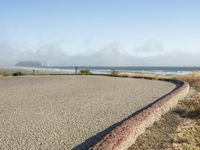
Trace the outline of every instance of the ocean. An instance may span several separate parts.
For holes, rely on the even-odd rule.
[[[185,74],[193,72],[200,71],[200,67],[172,67],[154,66],[129,66],[117,67],[99,66],[77,66],[78,67],[78,71],[86,69],[88,69],[93,73],[99,73],[108,74],[112,71],[126,72],[135,73],[153,73],[166,75],[170,75]],[[65,73],[74,73],[75,71],[75,67],[71,66],[66,67],[60,66],[50,66],[46,67],[35,68],[31,67],[14,67],[28,70],[35,70],[48,72]]]

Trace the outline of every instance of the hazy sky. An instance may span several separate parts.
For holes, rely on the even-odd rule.
[[[105,0],[0,0],[0,65],[10,64],[11,65],[21,60],[36,60],[45,61],[53,65],[121,65],[200,65],[200,59],[196,56],[200,56],[200,0]],[[187,64],[183,59],[188,59]],[[116,57],[119,59],[112,59]]]

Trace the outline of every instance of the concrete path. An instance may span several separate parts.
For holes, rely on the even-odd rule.
[[[0,77],[0,149],[73,149],[86,149],[117,125],[117,123],[153,101],[166,94],[175,88],[175,85],[170,83],[160,81],[137,79],[94,76],[28,76],[26,77]]]

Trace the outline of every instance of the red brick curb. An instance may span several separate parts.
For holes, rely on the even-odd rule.
[[[177,80],[165,79],[159,79],[161,80],[178,84],[180,87],[160,99],[154,103],[145,108],[141,111],[135,115],[131,117],[125,121],[119,126],[117,127],[108,134],[99,142],[93,147],[92,146],[91,150],[124,150],[129,148],[134,143],[138,136],[144,132],[146,128],[150,126],[164,114],[170,110],[177,104],[178,100],[186,96],[189,91],[189,85],[188,83]],[[135,77],[138,78],[144,78],[142,77]],[[146,78],[149,79],[154,79],[152,78]],[[145,76],[144,79],[146,79]]]

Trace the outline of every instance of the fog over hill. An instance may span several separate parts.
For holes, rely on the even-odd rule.
[[[0,66],[11,65],[15,65],[17,62],[26,60],[33,61],[47,62],[49,65],[64,66],[95,66],[146,66],[195,66],[200,65],[200,58],[199,60],[200,53],[188,53],[179,51],[169,52],[163,52],[161,47],[153,47],[144,46],[135,50],[133,50],[131,54],[124,49],[115,44],[111,44],[97,51],[91,53],[86,51],[84,53],[71,56],[66,53],[63,49],[58,46],[53,45],[43,46],[35,50],[25,50],[21,51],[18,47],[18,49],[11,46],[5,42],[0,42]],[[156,55],[141,56],[141,54],[148,54],[151,52]]]
[[[83,55],[70,57],[66,60],[66,64],[75,65],[85,65],[92,66],[90,65],[115,66],[197,66],[200,62],[200,58],[199,60],[200,53],[194,54],[189,53],[177,52],[163,55],[144,57],[138,57],[124,53],[119,52],[121,51],[115,50],[110,51],[112,52],[104,51],[103,50],[91,55]],[[107,55],[108,53],[113,55]]]
[[[15,66],[24,67],[45,67],[49,65],[45,62],[35,61],[22,61],[18,62]]]

